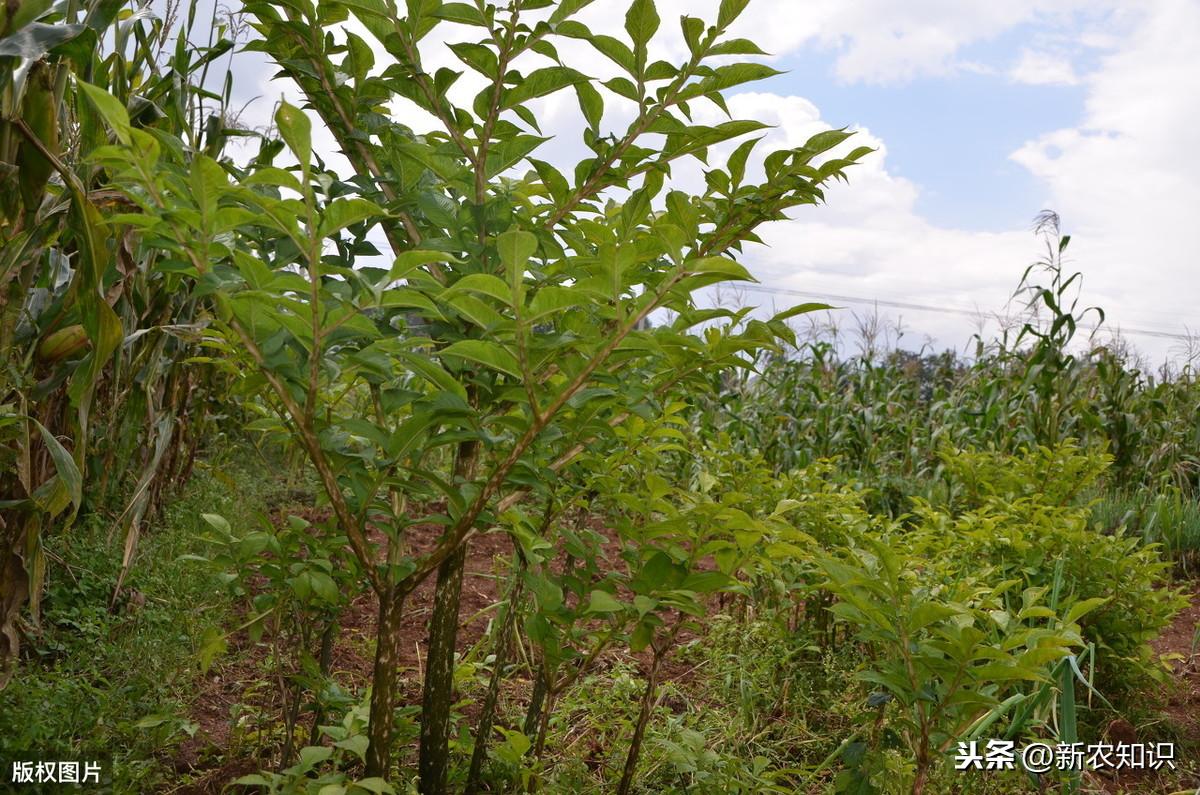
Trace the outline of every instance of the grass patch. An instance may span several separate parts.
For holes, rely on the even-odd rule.
[[[1178,488],[1168,488],[1158,493],[1143,489],[1128,491],[1113,491],[1103,494],[1093,505],[1093,518],[1101,528],[1111,531],[1123,526],[1130,533],[1141,536],[1146,543],[1158,543],[1162,545],[1165,556],[1173,562],[1185,578],[1193,578],[1200,574],[1200,502],[1185,495]]]
[[[35,630],[25,639],[19,671],[0,695],[0,763],[10,766],[12,760],[102,760],[116,792],[146,792],[177,776],[168,766],[169,750],[197,729],[187,718],[187,704],[195,692],[197,642],[207,628],[228,624],[232,603],[206,570],[179,557],[200,551],[201,512],[215,512],[248,522],[266,507],[268,496],[283,486],[263,476],[263,467],[223,463],[198,467],[195,476],[167,506],[162,517],[143,531],[137,557],[115,611],[107,608],[119,571],[122,541],[105,518],[92,514],[71,530],[46,539],[50,560],[39,634]]]

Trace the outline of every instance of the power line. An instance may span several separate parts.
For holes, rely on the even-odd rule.
[[[980,311],[957,307],[937,306],[901,301],[871,298],[783,288],[741,284],[737,289],[769,294],[784,294],[840,302],[880,306],[977,318],[985,314]],[[1193,338],[1185,334],[1126,327],[1112,329],[1121,333],[1184,341],[1189,341]],[[1084,326],[1091,331],[1099,330],[1099,326]]]

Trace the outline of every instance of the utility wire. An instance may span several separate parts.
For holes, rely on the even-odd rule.
[[[957,307],[936,306],[900,301],[870,298],[765,286],[741,284],[736,289],[768,294],[784,294],[830,301],[880,306],[978,318],[987,314],[980,311]],[[1194,339],[1185,334],[1125,327],[1121,326],[1110,330],[1117,331],[1122,334],[1130,334],[1183,341],[1189,341]],[[1081,326],[1092,331],[1099,330],[1100,326]]]

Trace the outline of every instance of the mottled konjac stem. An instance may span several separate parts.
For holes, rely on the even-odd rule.
[[[524,566],[520,566],[511,587],[502,624],[495,641],[493,669],[474,738],[474,746],[464,795],[475,795],[479,790],[488,742],[493,725],[508,649],[511,644],[524,582]]]
[[[419,789],[422,795],[443,795],[445,791],[448,756],[450,709],[453,702],[454,655],[456,643],[461,589],[467,548],[465,543],[452,553],[439,567],[430,626],[429,649],[424,685],[419,758]]]
[[[449,753],[450,712],[453,701],[453,678],[461,593],[467,546],[465,541],[458,544],[439,565],[430,622],[427,663],[424,685],[418,768],[420,792],[424,795],[444,795]],[[469,482],[474,476],[479,458],[478,441],[468,440],[460,443],[456,452],[454,471],[457,483]],[[472,402],[475,395],[469,391]]]
[[[396,673],[400,652],[400,627],[403,611],[404,595],[394,591],[380,600],[380,615],[377,631],[371,702],[370,707],[369,742],[366,759],[366,772],[368,776],[387,777],[389,772],[392,735],[392,719],[395,703]]]
[[[524,734],[528,736],[533,735],[539,726],[542,709],[547,692],[547,679],[549,675],[544,662],[538,669],[535,677],[523,729]]]

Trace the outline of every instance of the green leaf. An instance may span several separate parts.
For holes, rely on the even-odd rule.
[[[383,779],[378,777],[370,777],[356,781],[352,784],[352,788],[362,789],[375,795],[395,795],[396,791],[390,784]]]
[[[549,18],[549,23],[553,26],[567,19],[589,4],[594,0],[561,0]]]
[[[574,84],[580,108],[589,127],[595,131],[599,131],[599,126],[603,113],[603,98],[590,81],[585,80]]]
[[[577,288],[569,288],[551,285],[540,289],[531,300],[525,313],[525,319],[531,322],[547,315],[584,304],[589,299]]]
[[[81,505],[83,477],[75,461],[71,455],[52,433],[39,422],[34,420],[54,464],[58,479],[65,487],[76,512]]]
[[[236,785],[253,786],[263,786],[268,787],[272,786],[271,780],[258,773],[241,776],[231,783]]]
[[[522,289],[527,264],[537,249],[538,241],[533,233],[521,230],[512,230],[499,235],[496,242],[498,254],[507,274],[512,305],[519,308],[523,302]]]
[[[333,749],[326,746],[306,746],[299,751],[300,758],[298,763],[289,770],[301,775],[310,771],[320,763],[328,759],[332,756]]]
[[[492,274],[476,273],[465,276],[443,291],[439,298],[443,299],[455,293],[466,292],[486,295],[494,298],[505,304],[509,304],[510,296],[510,288],[502,280]]]
[[[759,81],[782,73],[766,64],[745,62],[724,65],[716,68],[713,74],[698,83],[693,84],[683,91],[680,96],[688,97],[718,91],[722,91],[745,83]]]
[[[537,239],[535,235],[527,231],[515,230],[500,234],[497,239],[497,250],[501,260],[506,268],[518,268],[523,269],[537,248]]]
[[[687,263],[687,269],[690,273],[699,274],[714,274],[723,276],[730,281],[757,281],[742,265],[728,258],[712,256],[692,260]]]
[[[654,632],[654,628],[645,622],[639,622],[631,634],[630,639],[630,650],[635,653],[639,653],[649,646],[653,639]]]
[[[702,571],[689,574],[680,585],[681,589],[703,594],[717,591],[730,585],[733,581],[728,575],[718,571]]]
[[[377,286],[381,287],[405,277],[415,269],[424,265],[440,262],[454,262],[458,260],[453,256],[444,252],[425,250],[411,250],[399,254],[387,275]]]
[[[77,79],[76,85],[114,133],[120,142],[128,146],[131,142],[130,125],[128,114],[124,106],[114,97],[102,88]]]
[[[836,308],[830,305],[818,302],[806,302],[794,306],[776,314],[772,317],[770,322],[781,322],[800,315],[817,311],[830,310]]]
[[[348,750],[361,760],[365,760],[365,756],[369,742],[369,738],[365,735],[354,735],[343,740],[333,743],[334,747]]]
[[[498,343],[484,340],[461,340],[450,345],[440,351],[439,355],[443,357],[456,357],[484,365],[490,368],[517,378],[521,376],[520,364],[514,355]]]
[[[642,48],[650,41],[660,24],[660,19],[653,0],[634,0],[627,12],[625,20],[625,29],[636,46]]]
[[[9,57],[36,60],[52,49],[80,35],[86,28],[84,24],[55,25],[40,23],[30,23],[10,35],[0,39],[0,57]],[[20,3],[15,3],[9,7],[17,9],[17,15],[24,6],[37,6],[30,0]]]
[[[721,0],[718,13],[717,27],[722,30],[728,27],[741,14],[748,4],[750,0]]]
[[[1094,597],[1077,602],[1072,605],[1064,619],[1064,623],[1069,624],[1076,622],[1083,616],[1110,601],[1110,597]]]
[[[751,55],[755,56],[768,55],[759,46],[749,39],[741,38],[736,38],[721,42],[713,46],[709,51],[709,55]]]
[[[459,292],[443,296],[443,300],[459,314],[481,328],[490,331],[504,324],[506,319],[487,303],[467,293]]]
[[[627,45],[614,37],[600,34],[589,37],[589,40],[595,48],[619,66],[632,74],[637,69],[634,55]]]
[[[836,129],[818,133],[808,139],[804,145],[804,149],[814,154],[822,153],[831,149],[852,136],[854,132],[849,132],[843,129]]]
[[[201,638],[198,655],[201,675],[207,674],[215,658],[227,650],[227,637],[216,627],[208,627]]]
[[[681,29],[690,53],[695,53],[700,44],[700,40],[705,27],[703,19],[684,15],[680,17]]]
[[[322,216],[318,233],[321,238],[327,238],[342,229],[376,216],[382,216],[386,213],[377,205],[365,199],[359,198],[343,198],[335,200],[325,207]]]
[[[413,372],[419,375],[431,384],[441,390],[457,396],[465,401],[467,396],[465,387],[435,361],[426,355],[418,353],[402,353],[397,356],[401,363]]]
[[[527,75],[520,84],[505,93],[503,105],[509,108],[522,104],[530,100],[550,94],[572,85],[588,81],[587,77],[574,69],[560,66],[552,66],[537,70]]]
[[[462,62],[489,79],[495,79],[499,67],[498,60],[495,50],[480,43],[468,42],[454,43],[447,45]]]
[[[311,159],[311,122],[307,115],[300,109],[285,102],[281,102],[275,116],[276,125],[288,146],[295,155],[305,173],[307,174]]]
[[[611,594],[606,591],[600,590],[593,590],[590,594],[589,602],[586,613],[613,613],[623,611],[624,605],[620,602]]]
[[[200,513],[201,519],[212,527],[227,536],[232,535],[232,530],[228,521],[223,517],[217,514],[207,513]]]
[[[311,573],[311,579],[310,583],[313,591],[319,598],[330,604],[335,604],[338,602],[339,594],[337,587],[332,578],[327,573],[316,571]]]

